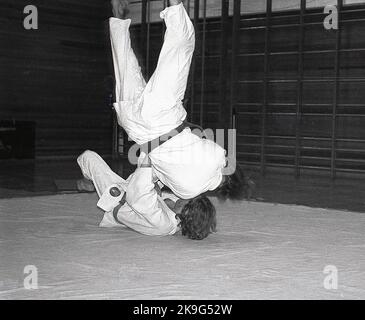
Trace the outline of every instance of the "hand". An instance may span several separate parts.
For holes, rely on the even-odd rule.
[[[84,178],[76,181],[77,189],[79,191],[94,192],[95,190],[95,188],[93,182],[85,178]]]

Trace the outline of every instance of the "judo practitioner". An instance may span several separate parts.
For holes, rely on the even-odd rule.
[[[222,175],[227,163],[225,150],[212,140],[202,138],[192,132],[191,128],[185,123],[186,113],[182,102],[186,88],[190,66],[195,46],[195,35],[192,23],[180,0],[170,0],[170,6],[164,9],[160,14],[166,25],[166,31],[163,44],[156,69],[147,84],[144,79],[136,57],[131,47],[129,28],[131,20],[124,18],[128,2],[120,0],[111,0],[114,16],[109,20],[111,44],[114,64],[116,88],[115,92],[116,101],[113,105],[116,112],[119,125],[123,127],[129,137],[140,146],[142,151],[137,162],[141,163],[147,154],[152,164],[154,181],[158,181],[172,190],[175,195],[182,199],[192,199],[208,191],[213,191],[221,200],[232,199],[241,199],[245,197],[249,184],[242,171],[238,166],[232,175]]]
[[[100,199],[104,197],[108,200],[110,196],[118,196],[118,193],[114,194],[115,190],[110,194],[111,187],[115,186],[116,192],[120,191],[122,200],[116,207],[112,205],[105,213],[100,225],[102,227],[108,227],[125,226],[146,235],[171,235],[181,230],[183,235],[195,240],[201,240],[205,238],[216,229],[216,215],[215,208],[205,196],[200,196],[188,201],[184,200],[180,200],[174,201],[170,199],[163,200],[156,190],[153,181],[153,173],[147,156],[133,174],[126,180],[115,174],[100,156],[94,152],[87,150],[78,157],[77,161],[85,178],[78,181],[79,190],[84,190],[91,191],[95,188]]]

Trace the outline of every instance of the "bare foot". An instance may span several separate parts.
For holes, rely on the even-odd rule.
[[[169,1],[171,6],[180,4],[182,1],[180,0],[171,0]]]
[[[125,19],[129,12],[128,5],[129,5],[129,1],[127,0],[111,0],[111,1],[112,10],[114,17],[121,19]]]

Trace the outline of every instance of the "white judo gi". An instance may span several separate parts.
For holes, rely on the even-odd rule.
[[[189,71],[195,44],[194,28],[189,17],[186,12],[182,3],[165,8],[160,15],[166,22],[166,31],[156,70],[147,84],[142,76],[139,64],[131,47],[129,29],[131,19],[122,20],[115,18],[110,18],[110,32],[116,81],[116,101],[114,105],[117,115],[119,125],[124,128],[130,139],[141,145],[171,131],[183,123],[186,117],[186,112],[183,106],[182,102],[186,88]],[[206,191],[216,189],[222,181],[222,170],[226,164],[225,150],[213,141],[201,138],[191,132],[189,127],[184,130],[154,150],[149,154],[153,167],[155,177],[168,187],[179,197],[185,199],[193,198]],[[139,162],[146,156],[142,151]]]
[[[85,178],[92,180],[99,197],[108,190],[109,186],[116,184],[120,190],[126,191],[126,201],[124,205],[119,208],[117,215],[118,221],[116,221],[113,215],[113,211],[105,212],[102,220],[100,224],[101,227],[119,227],[123,225],[143,234],[150,235],[171,235],[179,231],[178,221],[173,211],[167,206],[162,198],[157,194],[152,181],[152,168],[142,167],[138,168],[126,181],[115,173],[111,169],[99,155],[91,151],[86,151],[78,157],[77,161]]]

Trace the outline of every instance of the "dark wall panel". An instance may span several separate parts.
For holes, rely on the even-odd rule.
[[[239,160],[248,165],[271,166],[290,166],[298,174],[302,168],[314,167],[331,171],[333,178],[336,170],[346,169],[363,170],[363,162],[362,158],[365,154],[365,99],[364,54],[365,6],[345,6],[342,12],[339,33],[334,30],[326,30],[323,25],[325,15],[322,9],[310,9],[305,11],[301,18],[299,11],[281,12],[273,12],[267,24],[266,14],[246,15],[241,12],[237,39],[232,43],[232,32],[223,33],[222,24],[224,18],[207,19],[206,24],[201,19],[196,23],[196,49],[194,57],[195,64],[186,95],[191,103],[186,106],[190,120],[209,128],[220,128],[231,125],[230,121],[222,120],[221,114],[236,114],[237,142],[237,152]],[[162,42],[162,24],[155,23],[150,26],[151,38],[149,57],[150,75],[153,71]],[[133,26],[133,35],[140,38],[141,26]],[[227,21],[229,31],[233,30],[232,16]],[[235,63],[232,67],[232,52],[236,48]],[[202,28],[206,29],[204,46]],[[225,89],[221,76],[224,69]],[[226,97],[222,104],[222,88]],[[204,51],[206,59],[201,59]]]
[[[103,154],[111,154],[112,125],[111,110],[107,105],[110,89],[107,84],[107,77],[112,74],[108,45],[108,40],[104,23],[108,15],[109,6],[108,1],[91,0],[78,2],[67,0],[26,1],[1,0],[0,5],[0,120],[11,120],[35,122],[35,157],[75,156],[87,147]],[[24,30],[23,25],[23,8],[30,4],[37,6],[39,19],[38,30]]]

